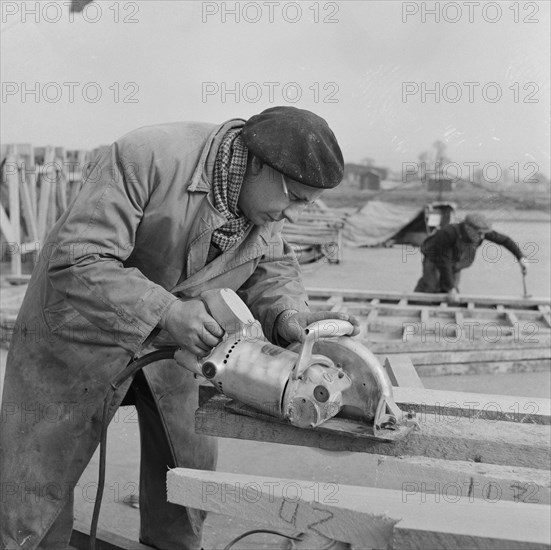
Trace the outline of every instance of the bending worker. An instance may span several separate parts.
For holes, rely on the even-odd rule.
[[[462,270],[470,266],[474,261],[477,250],[485,239],[502,246],[509,250],[518,259],[523,276],[527,271],[527,265],[526,260],[516,243],[507,236],[492,230],[490,224],[482,214],[468,214],[461,223],[450,224],[440,229],[426,239],[421,246],[421,251],[423,255],[423,273],[414,290],[415,292],[434,293],[448,293],[451,299],[455,299],[459,291],[460,274]]]
[[[7,361],[1,428],[0,475],[5,488],[0,502],[2,549],[35,549],[62,550],[68,546],[73,520],[73,490],[99,442],[103,402],[111,383],[132,358],[143,353],[144,342],[158,326],[178,345],[203,358],[220,342],[224,332],[197,297],[206,289],[225,288],[235,289],[261,323],[266,336],[278,346],[301,340],[305,326],[320,319],[336,318],[352,321],[358,334],[357,320],[343,313],[310,312],[298,262],[280,233],[285,220],[293,222],[305,206],[342,181],[344,163],[337,140],[325,120],[311,112],[291,107],[273,107],[247,120],[233,119],[220,125],[180,122],[143,128],[127,134],[102,155],[89,173],[77,197],[55,225],[45,243],[17,319]],[[160,550],[199,549],[204,512],[166,503],[166,468],[215,469],[217,453],[215,439],[194,434],[194,411],[197,407],[197,384],[192,374],[169,359],[152,364],[119,387],[111,418],[119,404],[135,404],[138,412],[141,446],[140,501],[140,541]]]

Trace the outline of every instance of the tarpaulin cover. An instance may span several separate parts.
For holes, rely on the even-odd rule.
[[[345,246],[355,247],[370,246],[377,246],[383,244],[397,235],[407,226],[416,220],[419,216],[424,217],[423,209],[416,206],[395,204],[378,201],[369,201],[360,211],[347,217],[343,232]]]

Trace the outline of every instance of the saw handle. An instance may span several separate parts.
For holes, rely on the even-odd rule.
[[[304,340],[300,349],[298,359],[292,371],[291,376],[293,380],[300,378],[311,362],[313,346],[316,341],[323,338],[331,338],[350,335],[354,332],[354,326],[348,321],[336,319],[326,319],[312,323],[306,327]]]
[[[314,339],[337,337],[351,335],[354,330],[354,326],[348,321],[337,319],[324,319],[310,324],[306,327],[305,332],[307,339],[312,333]]]

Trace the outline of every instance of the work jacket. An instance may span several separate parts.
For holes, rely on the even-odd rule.
[[[516,243],[507,236],[495,231],[490,231],[486,233],[484,238],[478,242],[471,241],[465,230],[464,222],[454,224],[449,224],[424,240],[421,246],[421,251],[423,255],[437,266],[440,274],[440,286],[442,292],[449,292],[455,286],[455,274],[465,268],[469,267],[474,261],[476,252],[485,239],[505,247],[518,259],[524,257]]]
[[[97,447],[101,429],[102,406],[111,382],[137,353],[171,303],[179,297],[195,297],[207,289],[228,287],[238,292],[260,322],[268,339],[272,337],[275,317],[286,308],[309,311],[295,255],[281,237],[282,221],[251,227],[241,241],[206,265],[212,232],[227,221],[213,206],[212,175],[215,157],[225,132],[245,124],[238,118],[219,126],[201,123],[172,123],[137,129],[113,144],[90,170],[79,194],[55,225],[44,244],[16,322],[7,361],[2,418],[0,468],[3,484],[14,483],[2,495],[0,506],[6,548],[32,549],[49,529]],[[161,409],[166,392],[181,392],[184,399],[190,396],[190,388],[179,379],[180,366],[163,380],[162,369],[149,368],[144,372]],[[198,437],[185,448],[175,450],[191,468],[213,468],[207,443]],[[130,380],[121,386],[110,415],[114,414],[130,385]],[[193,438],[193,406],[187,419],[177,419],[178,425],[189,424],[189,438]]]

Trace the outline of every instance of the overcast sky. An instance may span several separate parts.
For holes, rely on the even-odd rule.
[[[356,162],[368,156],[378,163],[398,170],[403,162],[415,161],[437,138],[446,142],[448,157],[457,162],[496,162],[504,167],[517,163],[533,162],[549,176],[550,70],[549,2],[401,2],[397,1],[285,2],[204,2],[153,0],[133,2],[105,0],[70,18],[66,2],[41,2],[38,15],[31,12],[39,2],[2,2],[2,143],[54,144],[68,148],[90,148],[109,143],[135,127],[169,121],[192,120],[220,122],[236,116],[245,118],[273,105],[292,105],[314,111],[326,118],[339,140],[347,162]],[[431,12],[439,4],[439,23]]]

